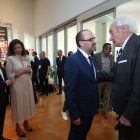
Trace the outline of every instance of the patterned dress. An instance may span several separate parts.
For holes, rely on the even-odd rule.
[[[24,69],[30,65],[29,59],[23,56],[19,55],[15,55],[13,56],[9,56],[7,59],[6,70],[7,76],[8,78],[13,80],[14,84],[11,86],[10,90],[11,100],[12,118],[13,122],[15,123],[19,123],[25,121],[23,120],[28,120],[29,118],[35,114],[35,104],[33,90],[31,79],[30,75],[28,74],[24,74],[18,77],[19,78],[14,78],[14,75],[17,74]]]

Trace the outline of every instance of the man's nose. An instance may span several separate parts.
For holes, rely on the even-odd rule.
[[[109,41],[113,41],[113,39],[111,35],[110,36]]]

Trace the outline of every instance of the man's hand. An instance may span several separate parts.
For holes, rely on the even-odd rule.
[[[13,84],[12,80],[7,80],[5,81],[7,85],[8,86],[9,86]]]
[[[76,120],[71,121],[76,125],[81,125],[81,121],[80,118]]]
[[[119,120],[121,124],[125,125],[126,126],[132,126],[131,122],[126,118],[122,115]]]

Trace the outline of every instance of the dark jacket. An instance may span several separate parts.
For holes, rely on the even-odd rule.
[[[94,60],[96,64],[98,70],[102,70],[102,52],[101,51],[100,53],[94,54],[93,58],[94,56]],[[109,56],[110,62],[110,71],[112,67],[114,62],[114,58],[113,55],[110,54]]]
[[[97,110],[99,102],[97,84],[97,80],[95,80],[93,71],[91,70],[91,66],[81,52],[78,50],[75,54],[71,55],[66,61],[64,69],[64,77],[65,87],[65,91],[67,106],[70,116],[71,120],[75,120],[81,117],[92,116],[94,116]]]
[[[8,100],[7,102],[8,98],[8,92],[7,94],[8,91],[7,90],[8,88],[6,83],[2,78],[0,74],[0,107],[1,107],[7,104]],[[6,71],[5,70],[1,68],[1,69],[3,73],[3,75],[6,81]]]
[[[65,62],[67,58],[66,56],[62,56],[62,60],[60,62],[59,57],[56,58],[57,72],[57,74],[59,74],[63,75],[64,73],[64,68]]]
[[[50,67],[50,62],[48,58],[45,57],[44,59],[40,59],[38,64],[39,72],[39,78],[43,78],[46,79],[46,75],[48,70],[49,65]]]
[[[121,55],[118,60],[114,65],[113,69],[112,70],[109,74],[104,72],[99,72],[98,75],[99,80],[103,81],[108,80],[112,81],[111,95],[113,107],[116,112],[121,115],[123,114],[133,125],[136,125],[140,127],[140,71],[140,36],[138,36],[135,34],[133,34],[129,39]]]

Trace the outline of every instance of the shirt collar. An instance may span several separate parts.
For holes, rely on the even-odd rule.
[[[124,42],[121,48],[122,48],[122,51],[124,49],[127,42],[131,36],[132,35],[128,36],[126,40]]]
[[[92,56],[90,55],[89,55],[81,49],[79,47],[79,51],[86,57],[87,60],[89,56]]]

